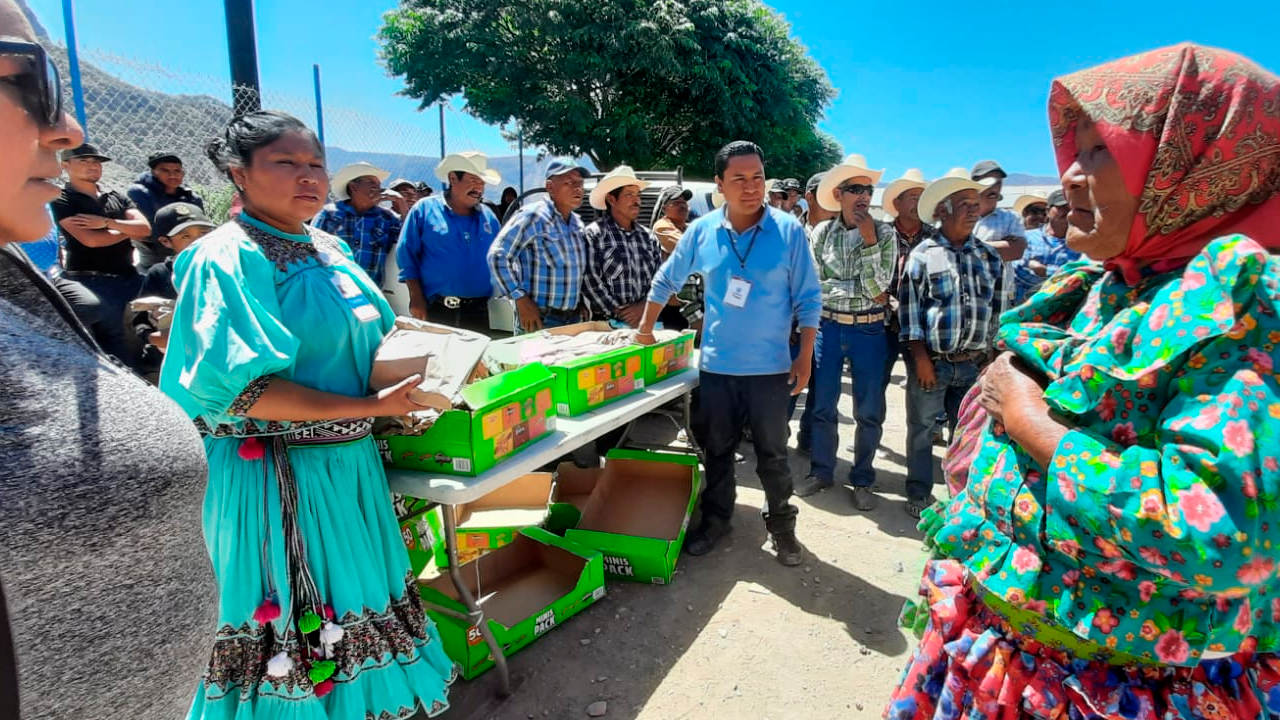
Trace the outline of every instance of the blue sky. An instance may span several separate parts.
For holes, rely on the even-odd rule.
[[[843,2],[808,0],[769,3],[787,17],[796,36],[827,71],[839,94],[821,125],[842,143],[846,152],[860,152],[894,178],[908,167],[920,167],[930,177],[989,156],[999,160],[1009,171],[1054,175],[1045,112],[1048,85],[1054,76],[1153,47],[1188,40],[1232,49],[1280,72],[1280,44],[1274,41],[1280,22],[1280,4],[1274,0],[1246,0],[1212,11],[1213,3],[1172,0],[1164,3],[1112,2],[1043,3]],[[401,86],[377,64],[374,36],[390,0],[256,0],[261,81],[269,100],[275,92],[302,113],[312,95],[311,63],[322,64],[329,144],[370,151],[396,150],[397,141],[417,145],[410,152],[438,153],[437,114],[417,112],[416,102],[394,95]],[[228,75],[222,1],[215,0],[77,0],[78,46],[106,51],[186,73],[223,77]],[[498,133],[463,114],[459,100],[446,116],[448,150],[475,148],[494,154],[515,154]],[[63,37],[61,0],[27,0],[53,37]],[[342,121],[339,106],[385,118],[398,132],[369,132],[356,120]]]

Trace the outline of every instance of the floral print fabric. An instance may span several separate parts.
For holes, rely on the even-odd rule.
[[[1071,265],[1025,304],[1003,316],[1000,343],[1047,377],[1046,402],[1072,427],[1048,467],[1041,467],[989,420],[981,432],[968,477],[930,538],[941,556],[961,560],[981,589],[1071,632],[1082,641],[1086,659],[1105,660],[1119,654],[1167,665],[1192,666],[1207,657],[1220,657],[1253,643],[1261,653],[1280,647],[1280,589],[1276,582],[1276,546],[1280,541],[1280,380],[1275,372],[1280,325],[1276,310],[1280,262],[1248,238],[1236,236],[1214,241],[1182,271],[1148,275],[1132,288],[1118,275],[1089,265]]]

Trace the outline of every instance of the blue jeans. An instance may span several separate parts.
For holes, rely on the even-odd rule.
[[[870,487],[875,479],[873,461],[882,437],[886,408],[883,377],[888,346],[883,322],[843,325],[824,318],[820,326],[819,342],[821,349],[811,386],[810,402],[814,408],[812,446],[810,475],[826,483],[833,483],[838,439],[838,402],[842,392],[842,378],[845,359],[850,362],[856,427],[854,458],[848,481],[856,487]]]
[[[932,390],[924,390],[919,384],[914,361],[907,363],[908,382],[907,391],[907,467],[906,490],[909,499],[926,498],[932,494],[935,467],[932,438],[938,415],[945,413],[949,424],[954,424],[962,400],[975,383],[979,372],[978,364],[973,361],[954,363],[937,358],[934,362],[936,382]]]
[[[809,395],[803,412],[801,416],[798,437],[798,447],[807,450],[811,447],[812,433],[813,404],[812,399],[812,379],[816,371],[819,348],[815,347],[811,371]],[[788,421],[794,417],[795,411],[799,398],[799,393],[790,397],[788,409]],[[793,361],[798,357],[800,350],[799,342],[790,344],[789,348],[791,357]]]

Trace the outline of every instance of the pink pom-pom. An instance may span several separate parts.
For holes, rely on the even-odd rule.
[[[314,686],[314,692],[317,698],[322,698],[331,692],[334,686],[332,679],[327,679]]]
[[[261,460],[265,454],[265,447],[261,440],[255,437],[244,438],[238,449],[238,454],[241,459],[247,461],[252,461]]]
[[[325,605],[323,608],[323,614],[326,620],[333,621],[336,617],[336,613],[331,605]]]
[[[272,599],[268,598],[256,608],[253,614],[254,621],[262,625],[266,625],[280,618],[281,612],[279,605]]]

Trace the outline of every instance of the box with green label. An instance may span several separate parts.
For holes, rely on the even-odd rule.
[[[609,578],[665,585],[671,581],[697,496],[700,476],[697,457],[690,455],[616,449],[609,452],[605,466],[597,471],[596,485],[584,507],[577,527],[565,532],[565,539],[602,552],[605,572]]]
[[[485,614],[485,621],[506,656],[512,655],[604,596],[604,578],[600,553],[567,541],[539,528],[529,528],[520,532],[511,543],[459,567],[459,571]],[[478,627],[445,611],[463,614],[467,612],[449,576],[443,575],[418,586],[428,614],[436,624],[447,656],[461,665],[463,678],[473,679],[493,666],[491,652]]]
[[[642,352],[644,378],[646,386],[650,386],[673,375],[688,369],[693,357],[696,333],[692,331],[677,332],[673,331],[654,331],[659,341],[653,345],[645,347]]]
[[[451,506],[455,514],[457,551],[460,564],[464,564],[488,552],[510,543],[522,529],[541,525],[547,517],[554,479],[553,473],[529,473],[469,503]],[[443,513],[448,511],[450,506],[441,506],[426,515],[431,552],[436,568],[447,568],[449,564],[443,526]]]
[[[576,338],[585,332],[608,333],[615,331],[607,322],[588,322],[543,330],[539,332],[491,343],[485,352],[487,360],[498,369],[520,367],[531,358],[543,358],[554,375],[553,396],[559,416],[575,416],[590,412],[645,388],[641,346],[630,343],[612,346],[616,348],[583,356],[556,360],[556,356],[571,356],[576,348],[572,341],[558,343],[557,338]]]
[[[421,435],[380,435],[375,439],[385,464],[402,469],[470,476],[479,474],[526,448],[555,429],[556,412],[552,388],[557,377],[543,365],[535,363],[527,366],[473,383],[460,391],[465,407],[443,412],[437,421]]]

